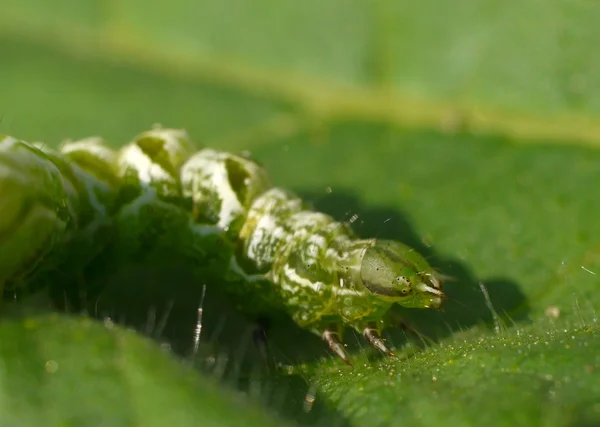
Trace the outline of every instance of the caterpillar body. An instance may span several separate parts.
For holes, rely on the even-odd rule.
[[[183,258],[204,275],[208,273],[225,279],[227,293],[241,297],[253,311],[268,311],[270,307],[282,307],[298,325],[319,335],[340,358],[350,363],[340,339],[345,326],[359,331],[371,345],[393,357],[379,333],[385,326],[384,315],[393,304],[417,308],[439,308],[445,298],[442,288],[442,277],[413,249],[397,241],[358,238],[348,225],[322,213],[312,211],[301,199],[286,190],[272,186],[264,167],[246,155],[226,153],[207,148],[197,151],[184,130],[155,128],[139,135],[118,151],[112,150],[99,137],[64,143],[57,152],[10,137],[0,137],[0,285],[6,292],[34,282],[51,283],[57,271],[82,280],[86,265],[104,251],[116,260],[141,259],[158,263],[165,251]]]

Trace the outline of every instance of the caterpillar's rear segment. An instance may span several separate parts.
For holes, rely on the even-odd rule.
[[[64,235],[72,219],[67,204],[67,192],[60,172],[46,155],[30,144],[11,137],[0,135],[0,295],[4,287],[9,289],[21,285],[28,280]]]

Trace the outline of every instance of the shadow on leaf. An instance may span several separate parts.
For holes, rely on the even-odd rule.
[[[512,323],[528,322],[529,305],[518,284],[506,278],[476,278],[466,265],[457,260],[442,256],[420,238],[404,214],[395,209],[383,207],[370,207],[363,205],[353,193],[339,190],[331,194],[300,193],[303,198],[312,202],[316,210],[324,212],[338,219],[347,219],[355,215],[359,215],[353,224],[354,230],[362,237],[374,237],[400,241],[414,248],[426,258],[435,269],[452,279],[445,282],[444,290],[451,299],[444,304],[443,311],[412,309],[405,309],[395,305],[390,314],[392,319],[397,319],[399,327],[401,318],[406,319],[421,332],[436,341],[456,331],[483,324],[492,328],[508,326]],[[487,302],[483,290],[490,296]],[[398,335],[391,331],[387,331],[388,335]]]
[[[244,315],[244,301],[234,302],[223,290],[223,284],[213,277],[201,282],[175,254],[173,259],[165,260],[163,266],[131,265],[116,271],[110,271],[103,265],[92,275],[98,283],[89,285],[104,288],[99,298],[89,301],[88,311],[99,318],[109,317],[118,323],[125,324],[169,345],[175,353],[197,366],[200,370],[237,390],[251,394],[273,410],[303,425],[311,425],[326,420],[328,425],[347,425],[346,420],[333,408],[318,399],[311,413],[302,412],[303,402],[318,369],[340,363],[319,337],[296,326],[282,310],[265,314],[265,319],[252,319]],[[403,214],[395,209],[366,207],[353,194],[338,191],[332,194],[322,195],[300,192],[301,196],[314,204],[315,209],[342,220],[358,215],[353,227],[360,236],[398,240],[411,246],[424,255],[437,270],[456,279],[447,283],[444,290],[452,299],[445,304],[444,312],[429,310],[409,310],[396,307],[390,313],[391,318],[405,319],[428,338],[437,341],[457,331],[480,325],[492,329],[499,324],[527,321],[528,304],[516,283],[504,278],[476,279],[465,264],[442,256],[423,243]],[[363,338],[349,332],[345,338],[351,357],[356,357],[358,351],[365,350],[369,358],[379,355],[365,343]],[[406,336],[398,319],[398,328],[390,328],[385,333],[390,342],[400,348]],[[253,340],[258,328],[265,327],[268,336],[266,357],[261,345]],[[197,351],[194,356],[194,337],[200,304],[202,309],[202,329]],[[486,302],[480,283],[484,284],[497,317]],[[204,300],[201,294],[205,283],[207,288]],[[334,363],[323,363],[332,358]]]

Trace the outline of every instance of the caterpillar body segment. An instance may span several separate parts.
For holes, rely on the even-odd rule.
[[[125,263],[132,259],[139,262],[148,262],[154,265],[168,263],[177,258],[187,261],[204,280],[208,277],[239,277],[230,270],[235,241],[230,231],[230,224],[245,213],[245,207],[238,202],[238,189],[229,187],[228,170],[223,167],[239,156],[223,154],[213,159],[214,150],[202,149],[194,153],[188,136],[184,131],[157,128],[142,134],[121,149],[117,157],[118,175],[122,182],[120,200],[124,203],[114,219],[118,232],[112,251],[114,260]],[[208,164],[205,158],[212,159]]]
[[[67,271],[71,274],[81,274],[86,265],[94,259],[108,244],[114,235],[114,225],[112,218],[117,208],[116,203],[116,198],[119,188],[115,173],[110,167],[110,156],[102,169],[102,173],[94,174],[94,165],[103,165],[97,153],[93,159],[87,152],[81,152],[81,144],[71,143],[66,143],[60,153],[45,148],[41,148],[61,173],[66,194],[67,205],[70,215],[70,221],[66,231],[61,239],[59,248],[54,251],[56,255],[46,264],[63,276],[68,276]],[[94,138],[89,140],[90,144],[99,147],[105,147],[104,142],[99,139]]]
[[[121,189],[121,204],[125,204],[142,193],[153,189],[160,198],[177,204],[182,198],[180,176],[180,168],[190,157],[194,151],[194,147],[186,131],[180,130],[156,128],[138,135],[132,142],[127,144],[116,153],[117,175],[120,181]]]
[[[0,136],[0,290],[10,290],[24,283],[37,269],[42,261],[52,250],[64,234],[71,221],[67,200],[67,192],[60,171],[45,154],[26,142],[7,136]]]
[[[214,224],[226,231],[232,240],[236,240],[246,217],[247,211],[254,199],[270,187],[270,180],[265,170],[253,160],[243,156],[221,152],[210,149],[203,149],[192,156],[181,169],[181,179],[183,196],[193,201],[193,213],[197,221]]]
[[[83,272],[86,266],[100,254],[114,237],[112,215],[116,208],[116,196],[118,192],[118,185],[115,173],[112,167],[114,153],[98,138],[91,138],[85,141],[64,143],[62,152],[52,150],[42,143],[21,143],[28,147],[28,155],[24,156],[22,151],[13,150],[12,154],[24,163],[35,164],[29,161],[32,157],[45,162],[46,168],[57,171],[55,184],[53,190],[48,188],[32,174],[28,173],[30,180],[24,194],[38,191],[44,194],[29,199],[34,209],[44,206],[44,200],[62,200],[65,213],[62,217],[63,226],[53,234],[53,238],[44,242],[42,251],[37,251],[34,256],[35,260],[22,258],[26,263],[37,267],[24,277],[13,276],[12,280],[8,281],[5,291],[18,294],[31,293],[42,287],[49,287],[51,295],[56,288],[63,292],[68,288],[74,288],[77,294],[69,297],[73,299],[80,297],[84,283]],[[14,255],[12,243],[0,239],[1,250]],[[42,235],[37,234],[31,239],[22,238],[21,242],[33,249],[35,239],[41,239]],[[10,180],[0,180],[0,188]],[[55,297],[62,299],[68,296],[60,294]],[[18,229],[18,224],[13,224],[13,229]],[[35,226],[43,223],[36,220]],[[19,174],[10,173],[11,178]],[[71,282],[73,286],[64,286]],[[86,146],[85,152],[80,148]],[[21,286],[26,282],[28,286]]]

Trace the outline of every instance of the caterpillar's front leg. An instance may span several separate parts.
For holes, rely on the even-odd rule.
[[[367,323],[360,324],[356,327],[357,331],[361,333],[366,340],[375,348],[379,350],[384,353],[390,357],[394,358],[395,356],[393,352],[387,347],[381,335],[381,331],[376,322],[365,322]]]
[[[328,344],[329,348],[341,358],[344,362],[350,366],[352,365],[341,341],[341,328],[337,326],[332,324],[327,327],[321,334],[322,339]]]

